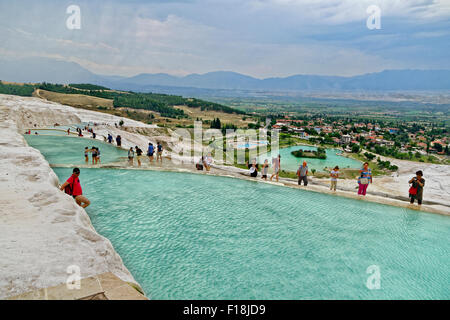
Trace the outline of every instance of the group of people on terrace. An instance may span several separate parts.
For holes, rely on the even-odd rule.
[[[208,153],[207,156],[202,156],[196,164],[196,169],[198,170],[202,170],[204,169],[209,172],[210,171],[213,160],[211,153]]]
[[[410,203],[413,204],[417,200],[418,205],[422,205],[423,193],[423,189],[425,182],[423,178],[423,172],[420,170],[416,172],[416,176],[409,180],[410,187],[409,192]],[[372,171],[368,162],[364,162],[362,167],[359,171],[359,174],[357,180],[358,185],[357,190],[358,188],[357,194],[360,196],[366,196],[368,187],[373,181]],[[308,186],[308,177],[309,169],[306,161],[303,161],[296,173],[298,180],[298,185]],[[329,173],[330,179],[330,190],[336,193],[337,187],[337,183],[340,175],[339,166],[335,166]],[[279,154],[278,157],[272,159],[273,173],[270,178],[270,182],[275,177],[278,183],[280,168],[281,158]],[[251,163],[245,162],[249,170],[249,175],[252,177],[258,177],[259,166],[255,157]],[[261,169],[261,178],[267,181],[269,164],[267,159],[265,159]]]
[[[122,139],[120,135],[117,135],[115,139],[117,147],[121,147],[122,141]],[[112,143],[114,139],[113,137],[109,132],[107,136],[104,140],[111,144],[112,144]]]
[[[281,157],[280,155],[276,156],[278,157],[272,158],[272,163],[273,171],[271,176],[270,177],[270,181],[272,181],[274,177],[277,182],[279,181],[279,176],[281,164]],[[259,170],[259,165],[255,157],[250,164],[247,160],[246,165],[248,167],[250,176],[253,177],[257,177],[260,169]],[[266,180],[266,182],[268,178],[268,174],[269,164],[268,159],[265,159],[263,165],[262,163],[261,172],[261,179]]]
[[[160,162],[162,164],[163,145],[158,141],[156,147],[152,144],[154,143],[149,142],[147,150],[147,156],[149,160],[149,164],[153,164],[155,151],[156,153],[156,163]],[[141,159],[142,161],[143,152],[141,148],[137,146],[133,147],[135,148],[131,147],[128,151],[128,162],[130,165],[134,165],[134,159],[136,156],[137,163],[139,167],[140,167],[142,163]]]
[[[92,148],[87,147],[86,146],[84,151],[85,161],[87,165],[89,162],[89,153],[91,153],[92,160],[92,164],[95,165],[101,163],[100,156],[100,151],[98,147],[92,146]]]

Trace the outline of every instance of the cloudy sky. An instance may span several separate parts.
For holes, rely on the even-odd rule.
[[[298,74],[340,75],[347,76],[390,69],[450,69],[450,0],[183,0],[114,0],[84,1],[46,0],[42,1],[0,0],[0,59],[13,59],[31,57],[48,57],[76,62],[95,73],[129,76],[141,73],[164,73],[182,75],[222,70],[239,72],[260,78]],[[70,30],[65,26],[70,14],[66,13],[68,5],[78,5],[81,11],[81,30]],[[365,10],[371,5],[377,5],[381,10],[381,29],[368,30],[366,24],[369,15]]]

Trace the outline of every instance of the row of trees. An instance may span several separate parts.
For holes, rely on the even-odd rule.
[[[237,126],[233,124],[222,124],[219,118],[216,118],[212,120],[210,124],[210,128],[215,129],[220,129],[224,135],[226,134],[226,130],[230,130],[229,129],[233,130],[237,130]]]
[[[22,85],[16,84],[6,84],[0,81],[0,92],[1,94],[5,94],[23,96],[31,96],[35,89],[35,86],[33,85],[26,84]]]
[[[109,90],[111,89],[102,86],[90,84],[81,83],[83,84],[69,84],[70,87],[75,88],[81,89],[84,90]]]
[[[311,158],[326,159],[327,157],[325,148],[319,147],[318,146],[317,150],[303,150],[301,149],[292,151],[291,154],[299,158]]]
[[[184,99],[183,104],[189,107],[196,108],[201,108],[202,111],[215,111],[227,113],[232,114],[232,113],[239,114],[245,114],[245,112],[226,106],[217,103],[211,102],[206,101],[194,98],[186,99],[182,98]]]

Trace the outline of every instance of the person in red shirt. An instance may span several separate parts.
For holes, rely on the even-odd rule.
[[[90,201],[84,196],[82,194],[82,190],[79,178],[80,173],[80,169],[78,168],[74,168],[73,173],[65,183],[61,185],[60,189],[70,195],[74,198],[77,204],[83,208],[85,208],[90,205]]]

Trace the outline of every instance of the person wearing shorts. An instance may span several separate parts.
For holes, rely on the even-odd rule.
[[[130,147],[129,151],[128,152],[128,160],[130,165],[133,165],[134,153],[133,147]]]
[[[302,180],[305,187],[306,186],[308,185],[307,173],[308,175],[308,167],[306,161],[304,161],[297,171],[298,181],[298,185],[301,185]]]
[[[92,153],[92,163],[93,165],[97,163],[97,157],[98,153],[97,152],[96,147],[93,146],[91,149]]]
[[[80,169],[78,168],[74,168],[73,170],[73,174],[69,177],[65,183],[61,185],[60,190],[65,192],[70,195],[74,198],[77,204],[83,208],[85,208],[90,205],[90,201],[84,196],[83,195],[81,186],[79,178],[80,173]]]
[[[161,164],[162,163],[162,159],[163,147],[160,143],[161,142],[157,142],[157,159],[156,161],[160,160]]]
[[[143,152],[142,151],[138,146],[135,146],[136,153],[137,163],[138,161],[138,166],[141,166],[141,157]]]
[[[90,151],[88,147],[85,147],[84,155],[85,157],[85,162],[88,163],[89,161],[89,153]]]
[[[96,163],[97,165],[97,163],[101,163],[100,156],[100,151],[98,147],[96,147],[97,154]]]
[[[335,191],[336,191],[337,185],[337,181],[339,174],[339,168],[337,165],[332,171],[331,169],[330,175],[331,179],[330,180],[330,190]]]
[[[154,158],[154,147],[152,143],[149,143],[147,154],[147,155],[149,159],[149,163],[151,164],[153,162]]]
[[[425,183],[425,179],[423,177],[423,172],[420,170],[416,172],[416,177],[414,177],[408,182],[413,185],[411,186],[416,189],[416,194],[411,194],[411,192],[409,196],[410,198],[410,203],[413,204],[416,198],[419,206],[422,205],[423,195],[423,188]]]
[[[278,157],[272,159],[272,163],[274,168],[274,171],[270,178],[270,181],[272,181],[272,179],[275,175],[277,183],[279,180],[280,163],[280,159],[281,157],[279,154]]]

